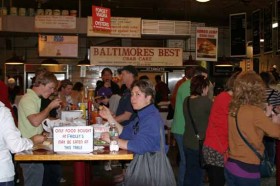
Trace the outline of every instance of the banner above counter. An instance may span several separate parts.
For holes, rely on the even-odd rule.
[[[139,47],[90,47],[90,57],[91,65],[104,66],[123,66],[127,65],[142,66],[182,66],[183,57],[182,54],[183,53],[181,48],[161,48]]]
[[[92,17],[88,17],[87,22],[87,36],[89,37],[93,36],[108,37],[113,37],[132,38],[141,38],[141,18],[137,18],[119,17],[111,17],[111,23],[110,21],[111,27],[111,31],[108,32],[102,31],[93,30],[93,26]]]

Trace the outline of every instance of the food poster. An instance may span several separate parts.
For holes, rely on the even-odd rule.
[[[196,60],[201,61],[217,61],[218,40],[218,28],[204,27],[197,27],[196,32]]]

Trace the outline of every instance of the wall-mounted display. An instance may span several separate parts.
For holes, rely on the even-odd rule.
[[[252,13],[252,27],[253,43],[252,42],[253,50],[253,55],[259,55],[260,53],[260,38],[261,40],[260,31],[260,22],[261,14],[261,10],[257,10]]]
[[[41,33],[38,37],[38,44],[39,56],[42,57],[55,57],[59,58],[64,57],[74,58],[78,57],[78,36],[74,36],[56,35],[41,35]]]
[[[264,53],[268,53],[272,52],[273,49],[272,44],[272,4],[270,4],[270,6],[264,9],[264,25],[263,29],[264,27],[263,33],[264,31]]]
[[[231,51],[230,56],[233,57],[245,57],[246,55],[247,42],[246,37],[247,34],[246,33],[247,28],[246,23],[247,25],[246,13],[239,13],[237,14],[231,14],[230,17],[230,48],[231,46],[230,53]]]

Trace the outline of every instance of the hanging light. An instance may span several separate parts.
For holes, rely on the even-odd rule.
[[[223,55],[222,60],[216,61],[218,62],[214,65],[216,66],[225,67],[229,67],[233,66],[233,63],[224,56]]]
[[[21,58],[22,57],[17,56],[15,52],[13,52],[13,56],[5,61],[5,64],[19,65],[24,64],[25,61]]]
[[[41,63],[41,65],[57,65],[60,63],[56,60],[51,58],[50,58],[43,60]]]
[[[91,66],[91,64],[89,58],[90,49],[87,49],[87,51],[85,55],[85,58],[82,60],[78,62],[77,66]]]
[[[196,1],[204,3],[205,2],[211,1],[209,0],[196,0]]]
[[[91,66],[90,61],[87,57],[87,54],[84,59],[78,62],[77,66],[90,66],[90,64]]]
[[[198,64],[196,60],[193,60],[191,53],[189,56],[189,59],[185,61],[184,60],[184,65],[189,66],[198,66]]]

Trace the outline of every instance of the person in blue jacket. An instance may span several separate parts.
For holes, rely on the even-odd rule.
[[[136,154],[143,154],[147,152],[153,152],[160,151],[160,126],[163,130],[164,123],[158,110],[154,104],[155,94],[155,90],[153,85],[149,81],[145,80],[140,80],[134,82],[132,86],[131,97],[131,102],[133,109],[137,111],[137,117],[133,120],[127,125],[123,126],[116,122],[114,118],[111,114],[109,109],[105,106],[101,109],[100,113],[101,117],[107,119],[110,124],[115,123],[120,135],[118,140],[119,148],[127,150],[134,152]],[[103,141],[110,142],[109,133],[102,133],[101,138]],[[165,145],[165,138],[164,143]]]

